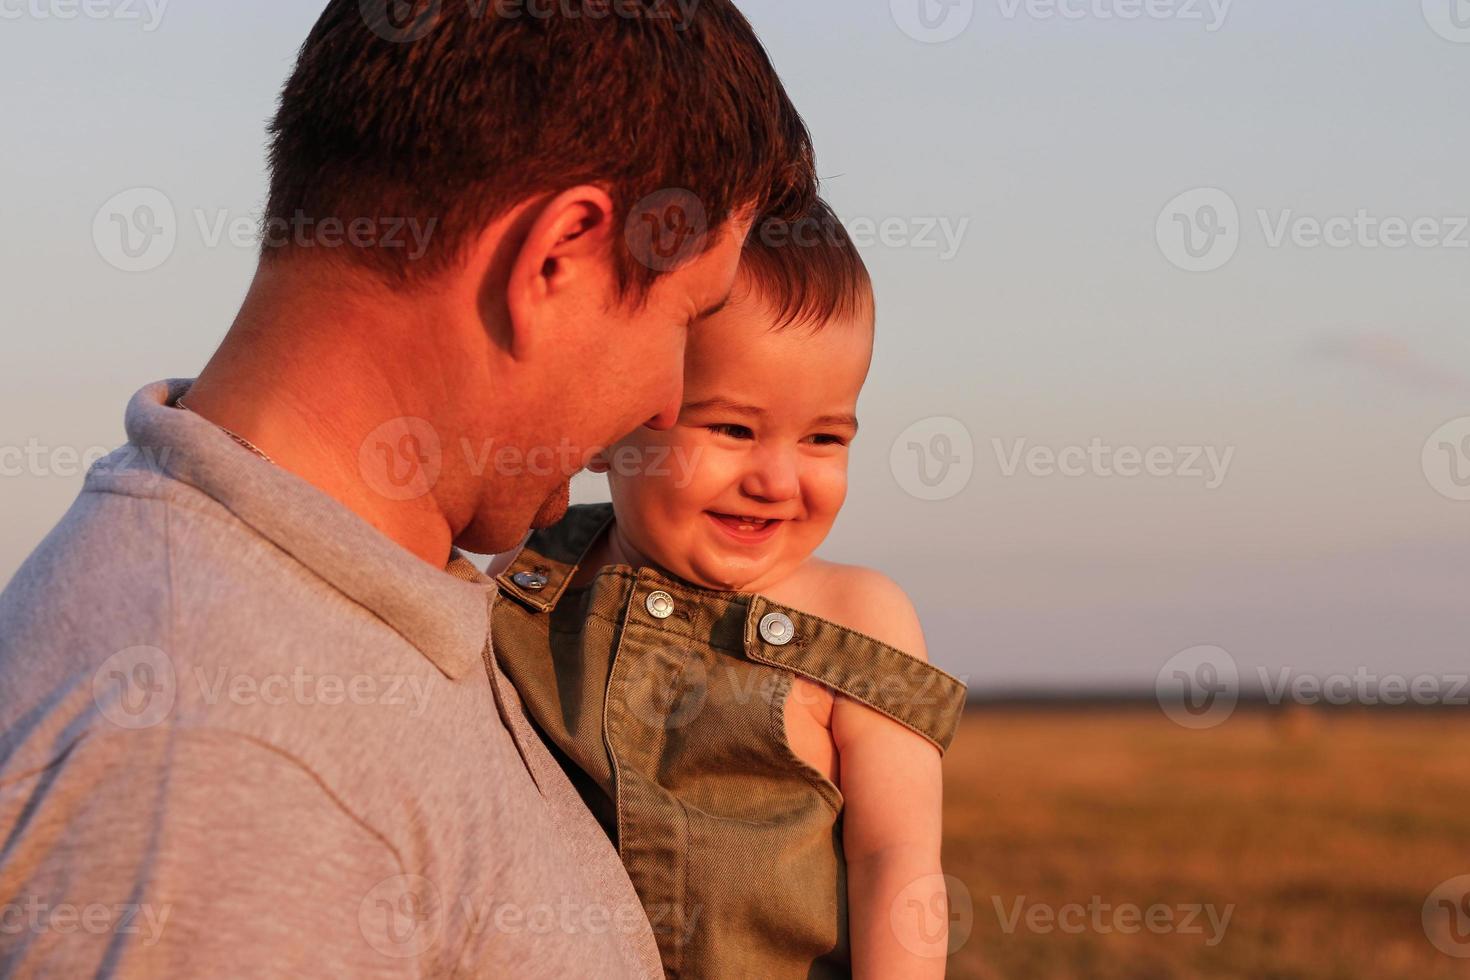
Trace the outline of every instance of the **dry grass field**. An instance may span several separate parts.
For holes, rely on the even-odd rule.
[[[973,930],[949,961],[952,978],[1250,978],[1470,978],[1470,960],[1441,953],[1428,935],[1470,956],[1470,898],[1456,895],[1458,921],[1446,910],[1425,920],[1425,903],[1443,881],[1470,872],[1470,714],[1242,709],[1219,728],[1196,732],[1176,726],[1159,711],[1143,708],[972,709],[946,761],[946,872],[963,882],[973,909]],[[1200,906],[1231,916],[1221,931]]]

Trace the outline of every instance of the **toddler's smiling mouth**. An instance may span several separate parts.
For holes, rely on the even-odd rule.
[[[749,515],[736,515],[710,511],[705,511],[711,520],[733,539],[742,543],[760,543],[770,538],[786,522],[782,519],[759,518]]]

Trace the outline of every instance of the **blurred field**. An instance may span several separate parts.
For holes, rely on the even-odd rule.
[[[1281,978],[1470,978],[1470,961],[1442,954],[1427,937],[1421,912],[1432,891],[1446,879],[1470,873],[1470,714],[1243,709],[1216,730],[1192,731],[1176,726],[1156,709],[984,709],[971,711],[946,761],[945,871],[963,881],[974,906],[974,932],[949,961],[952,978],[1115,978],[1226,977]],[[1109,914],[1101,931],[1091,926],[1094,896],[1106,904],[1236,906],[1217,946],[1206,945],[1214,929],[1203,914],[1197,922],[1204,934],[1120,934]],[[1083,905],[1087,925],[1077,934],[1035,931],[1013,916],[1019,907]],[[1452,935],[1447,912],[1440,937]]]

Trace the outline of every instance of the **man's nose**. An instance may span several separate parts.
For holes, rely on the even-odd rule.
[[[653,431],[666,431],[674,427],[677,422],[681,409],[683,394],[682,380],[675,389],[672,398],[651,418],[644,424]]]

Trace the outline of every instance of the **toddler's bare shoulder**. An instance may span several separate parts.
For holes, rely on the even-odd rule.
[[[882,572],[864,567],[814,559],[810,570],[817,608],[812,611],[847,628],[869,636],[919,659],[927,661],[927,650],[920,621],[912,602],[903,588]]]

